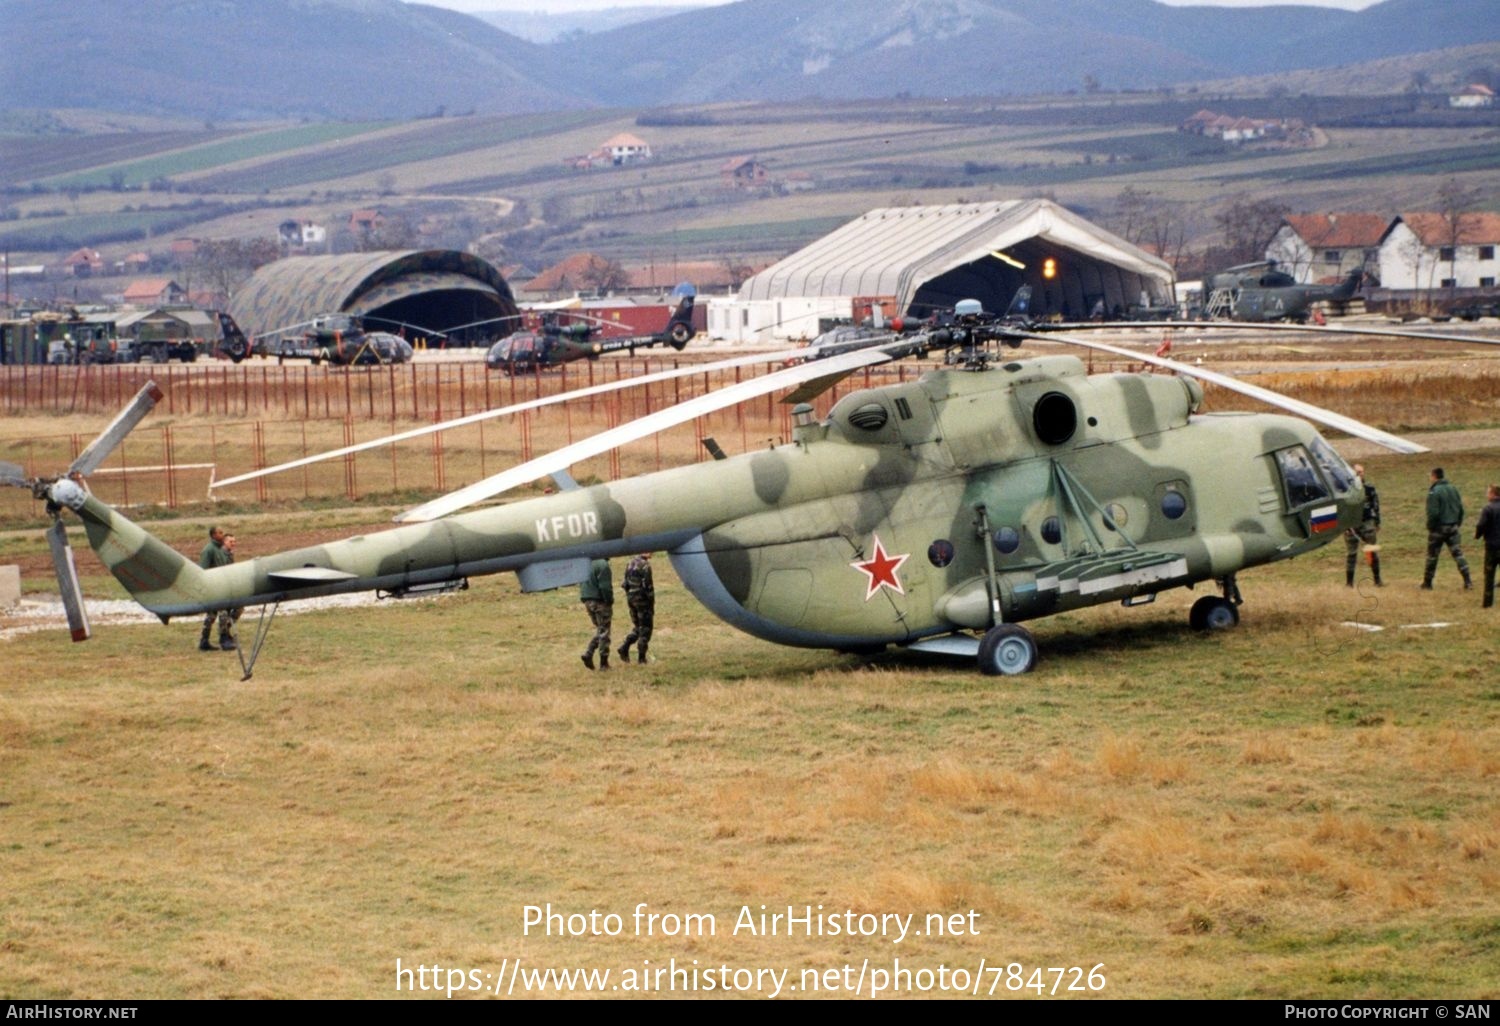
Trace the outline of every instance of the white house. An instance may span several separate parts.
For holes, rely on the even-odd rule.
[[[1308,213],[1287,216],[1266,249],[1266,259],[1276,261],[1280,268],[1303,284],[1328,279],[1340,280],[1354,269],[1377,270],[1380,243],[1391,220],[1384,215],[1364,212]]]
[[[1494,288],[1500,273],[1500,261],[1495,257],[1500,243],[1500,214],[1489,212],[1465,212],[1452,219],[1435,212],[1402,213],[1391,222],[1379,245],[1380,284],[1387,289],[1429,290],[1439,288]]]
[[[600,152],[610,163],[617,165],[635,161],[649,160],[652,154],[649,144],[641,138],[629,133],[620,133],[601,143]]]
[[[1449,96],[1449,106],[1455,108],[1487,108],[1493,106],[1495,98],[1495,92],[1487,86],[1479,83],[1469,85]]]

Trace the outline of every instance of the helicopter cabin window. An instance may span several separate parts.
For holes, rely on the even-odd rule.
[[[1335,490],[1341,493],[1346,493],[1354,488],[1355,478],[1353,470],[1341,456],[1323,438],[1316,438],[1312,446],[1312,452],[1327,479],[1333,482]]]
[[[1172,489],[1164,492],[1161,498],[1161,508],[1164,515],[1170,520],[1178,520],[1187,512],[1187,501],[1180,491]]]
[[[929,562],[935,567],[940,568],[945,567],[951,564],[955,555],[955,549],[951,541],[944,539],[938,539],[929,546],[928,553]]]
[[[1329,497],[1329,491],[1317,471],[1311,457],[1305,448],[1299,445],[1275,453],[1283,481],[1288,509],[1296,510],[1315,502],[1326,501]]]
[[[908,400],[903,397],[897,397],[894,402],[898,415],[902,420],[908,420],[912,419],[911,409]]]
[[[1044,540],[1050,544],[1056,545],[1062,541],[1062,528],[1060,519],[1056,516],[1045,519],[1041,527],[1041,534]]]

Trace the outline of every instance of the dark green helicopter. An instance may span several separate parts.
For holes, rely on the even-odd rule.
[[[672,295],[677,301],[664,330],[653,334],[598,338],[601,328],[590,320],[562,322],[553,310],[548,312],[539,331],[518,331],[496,342],[486,353],[486,365],[493,370],[501,370],[511,375],[526,373],[582,359],[592,360],[609,353],[629,352],[666,343],[680,352],[696,333],[692,321],[696,290],[691,284],[681,283],[674,289]]]
[[[1314,318],[1314,305],[1327,301],[1341,302],[1353,297],[1363,281],[1363,270],[1352,270],[1339,285],[1303,284],[1279,268],[1275,260],[1240,265],[1206,276],[1203,283],[1203,296],[1199,314],[1206,319],[1222,318],[1247,322],[1292,321],[1304,323]]]

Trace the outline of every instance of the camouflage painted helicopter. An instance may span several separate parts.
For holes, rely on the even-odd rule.
[[[1190,608],[1193,628],[1225,629],[1239,622],[1239,572],[1313,551],[1359,521],[1362,483],[1310,420],[1409,454],[1423,447],[1348,418],[1204,369],[1073,336],[1040,335],[986,316],[974,303],[941,329],[781,369],[662,410],[475,483],[397,517],[404,527],[205,570],[88,493],[84,479],[160,397],[153,384],[60,476],[27,480],[17,467],[3,468],[5,482],[30,488],[57,518],[49,535],[75,638],[88,633],[61,517],[69,509],[83,521],[90,546],[135,599],[163,620],[227,608],[262,606],[247,677],[281,601],[377,589],[394,595],[459,587],[470,577],[515,570],[525,592],[560,587],[582,579],[590,559],[665,549],[688,590],[720,618],[755,636],[781,644],[870,654],[891,645],[974,658],[984,674],[1018,674],[1034,667],[1038,648],[1024,621],[1110,601],[1137,606],[1171,590],[1214,583]],[[718,409],[786,388],[793,388],[795,433],[789,444],[585,488],[574,486],[566,469],[576,462]],[[820,420],[802,400],[862,367],[940,349],[959,358],[917,380],[848,393]],[[1016,346],[1026,338],[1066,341],[1176,371],[1178,375],[1089,373],[1073,355],[997,360],[995,342]],[[490,411],[231,479],[236,481],[487,417],[714,367],[700,364]],[[1203,414],[1201,379],[1299,414]],[[556,493],[461,513],[467,507],[549,474],[563,487]],[[783,362],[785,352],[723,360],[718,367]]]
[[[1314,316],[1314,308],[1319,303],[1344,301],[1353,297],[1363,281],[1363,270],[1352,270],[1339,285],[1303,284],[1279,268],[1275,260],[1240,265],[1208,276],[1203,281],[1203,294],[1198,313],[1207,319],[1218,317],[1247,322],[1286,321],[1306,322]]]
[[[367,332],[359,319],[343,313],[319,318],[293,328],[306,328],[301,335],[285,336],[264,346],[262,351],[282,362],[288,359],[306,359],[315,366],[325,362],[335,366],[400,364],[410,362],[413,356],[413,346],[400,336],[387,332]]]
[[[609,353],[628,352],[663,344],[682,350],[695,334],[692,321],[696,290],[692,285],[683,282],[673,290],[672,296],[677,302],[663,331],[648,335],[596,338],[601,326],[590,318],[564,322],[557,311],[548,311],[544,316],[540,331],[517,331],[495,343],[486,353],[486,365],[492,370],[503,370],[511,376],[582,359],[592,360]]]

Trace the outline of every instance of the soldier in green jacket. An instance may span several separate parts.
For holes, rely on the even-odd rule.
[[[237,647],[232,630],[233,621],[229,611],[210,611],[204,615],[198,647],[199,651],[213,651],[214,647],[209,640],[216,620],[219,627],[219,648],[230,652]],[[233,554],[225,545],[226,532],[216,526],[209,528],[209,539],[200,554],[199,565],[206,570],[228,565],[233,562]]]
[[[1441,548],[1446,545],[1451,553],[1463,578],[1465,591],[1472,589],[1472,580],[1469,566],[1462,552],[1459,540],[1459,530],[1464,514],[1462,499],[1458,489],[1446,480],[1443,468],[1434,468],[1431,473],[1431,483],[1427,499],[1427,518],[1428,542],[1422,589],[1431,590]]]
[[[600,558],[591,561],[589,575],[580,585],[580,598],[589,614],[595,632],[581,658],[585,666],[591,670],[595,669],[594,656],[596,650],[599,656],[599,669],[609,670],[610,633],[614,596],[610,566],[607,560]]]

